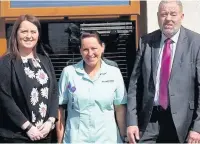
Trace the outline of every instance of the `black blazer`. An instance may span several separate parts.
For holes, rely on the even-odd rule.
[[[31,114],[30,107],[27,102],[28,102],[27,96],[28,97],[29,86],[26,80],[26,78],[23,66],[22,61],[21,59],[17,59],[8,54],[9,55],[6,55],[0,59],[0,136],[2,137],[13,138],[19,138],[28,139],[28,138],[21,128],[21,127],[27,120],[31,122]],[[57,118],[58,102],[58,94],[57,83],[54,71],[54,69],[50,60],[48,57],[37,54],[46,71],[49,77],[50,83],[49,91],[48,108],[45,120],[49,118],[49,117],[53,117]]]

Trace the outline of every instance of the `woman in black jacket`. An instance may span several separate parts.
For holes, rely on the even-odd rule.
[[[26,142],[51,142],[51,131],[57,118],[58,102],[57,88],[57,84],[53,67],[49,58],[45,54],[42,48],[40,37],[41,37],[41,29],[40,24],[37,18],[31,15],[23,15],[18,18],[14,24],[9,42],[8,53],[0,59],[0,142],[8,143],[11,142],[17,142],[21,143]],[[38,54],[37,52],[39,50],[44,54]]]

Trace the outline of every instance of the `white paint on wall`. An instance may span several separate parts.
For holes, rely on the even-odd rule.
[[[194,31],[198,33],[200,33],[200,0],[182,0],[183,8],[184,15],[183,26]],[[155,1],[151,0],[147,0],[147,31],[148,33],[153,31],[159,28],[157,20],[157,15],[158,7],[160,0]]]

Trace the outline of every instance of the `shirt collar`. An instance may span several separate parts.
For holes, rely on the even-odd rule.
[[[84,74],[85,70],[84,72],[83,60],[80,61],[76,64],[74,66],[75,70],[79,73]]]
[[[178,41],[178,38],[180,34],[180,28],[177,33],[173,36],[172,35],[171,40],[175,43],[179,42]],[[164,42],[167,38],[162,32],[162,37],[161,42],[163,42],[164,44]]]
[[[86,73],[84,69],[84,61],[82,60],[76,64],[75,63],[75,67],[74,65],[76,71],[84,75],[85,73],[86,75]],[[102,59],[101,61],[101,67],[99,73],[100,71],[100,75],[107,73],[107,65]]]

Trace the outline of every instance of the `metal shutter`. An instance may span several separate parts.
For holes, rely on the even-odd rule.
[[[135,46],[134,48],[135,42],[135,30],[134,23],[129,21],[123,22],[117,21],[115,22],[95,22],[71,23],[68,25],[73,25],[75,28],[74,33],[78,33],[75,31],[79,30],[80,32],[85,31],[89,31],[94,30],[98,31],[106,45],[106,49],[104,55],[105,58],[115,61],[118,65],[122,73],[126,85],[128,85],[129,80],[133,65]],[[58,80],[62,71],[65,66],[74,64],[81,60],[81,56],[79,52],[78,45],[74,44],[70,41],[74,41],[70,38],[71,33],[65,30],[69,33],[68,36],[68,48],[60,50],[53,54],[50,54],[50,57],[54,66],[56,74]]]

